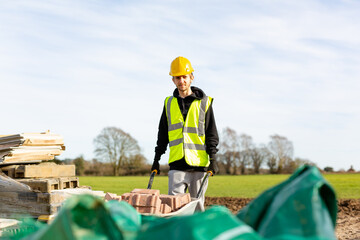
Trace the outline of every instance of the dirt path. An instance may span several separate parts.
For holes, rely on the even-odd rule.
[[[342,199],[338,201],[338,210],[336,231],[336,235],[339,240],[360,240],[360,199]],[[233,213],[237,213],[240,209],[250,202],[253,199],[247,198],[242,198],[220,197],[206,197],[205,206],[214,205],[223,205],[230,209]]]

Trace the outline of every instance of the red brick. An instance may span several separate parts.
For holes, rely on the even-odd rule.
[[[122,200],[122,197],[112,193],[106,193],[105,197],[104,198],[105,201],[115,200],[120,201]]]
[[[173,211],[177,209],[178,207],[179,209],[180,204],[178,200],[175,195],[167,195],[161,194],[160,196],[161,202],[168,205],[172,210]]]
[[[180,208],[190,202],[191,198],[189,193],[183,193],[185,194],[171,195],[163,195],[165,194],[160,195],[161,202],[166,204],[171,207],[172,211],[176,210]]]
[[[124,201],[129,202],[129,199],[131,195],[130,193],[125,193],[121,195],[121,200]]]
[[[158,214],[160,213],[160,212],[159,208],[151,207],[139,206],[134,208],[140,213]]]
[[[191,198],[189,193],[180,194],[176,195],[160,195],[160,190],[142,189],[135,189],[129,193],[125,193],[121,195],[121,199],[128,202],[130,204],[140,213],[157,214],[163,213],[168,213],[177,210],[185,205],[191,201]]]
[[[161,201],[159,197],[159,196],[147,194],[140,194],[134,193],[130,196],[129,201],[129,203],[134,206],[138,206],[155,207],[160,208]]]
[[[164,203],[162,203],[160,207],[160,213],[164,214],[169,213],[172,211],[171,207],[168,205]]]
[[[183,193],[185,194],[180,194],[176,195],[179,199],[181,207],[187,204],[191,201],[191,197],[189,193]]]
[[[107,192],[104,197],[104,200],[107,201],[113,200],[117,195],[112,193]]]
[[[135,189],[130,192],[132,193],[147,194],[156,195],[160,195],[160,190],[156,189]]]

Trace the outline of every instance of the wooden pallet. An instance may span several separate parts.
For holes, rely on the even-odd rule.
[[[17,218],[27,216],[38,217],[42,215],[49,215],[56,214],[59,210],[63,203],[66,199],[66,195],[58,193],[47,193],[25,192],[0,192],[0,202],[1,200],[0,209],[0,218]]]
[[[63,178],[59,178],[60,189],[76,188],[80,186],[79,182],[79,178],[77,177],[61,177]]]
[[[75,177],[75,165],[58,165],[54,163],[43,163],[36,165],[13,165],[2,167],[0,167],[3,173],[12,178],[47,178],[68,177]]]
[[[53,190],[58,190],[70,188],[74,188],[79,187],[79,181],[78,177],[64,177],[60,178],[51,178],[31,179],[14,179],[19,182],[27,185],[31,187],[31,189],[45,193],[49,193]]]

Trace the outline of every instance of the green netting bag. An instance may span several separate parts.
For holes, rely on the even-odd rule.
[[[237,213],[237,217],[253,228],[261,236],[268,239],[335,239],[335,229],[337,209],[337,205],[334,191],[327,181],[323,178],[317,167],[307,166],[303,166],[298,169],[289,179],[274,187],[267,190]]]
[[[181,240],[185,239],[189,240],[228,239],[258,240],[261,239],[253,229],[242,222],[224,206],[215,206],[208,209],[204,212],[198,212],[192,215],[167,218],[158,218],[148,219],[148,221],[142,225],[142,227],[138,234],[137,240],[160,239],[164,239]]]
[[[95,239],[99,240],[106,239],[134,239],[141,225],[141,218],[134,208],[125,202],[111,202],[105,203],[102,199],[89,195],[79,195],[68,199],[52,223],[46,227],[40,229],[35,233],[26,237],[25,239],[48,240],[62,240],[66,239],[89,240]]]

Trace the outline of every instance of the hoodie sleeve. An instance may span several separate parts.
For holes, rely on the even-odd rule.
[[[165,105],[160,119],[158,130],[157,146],[155,148],[155,155],[154,160],[160,161],[161,155],[162,155],[166,152],[168,143],[169,143],[168,134],[168,125],[166,116]]]
[[[205,137],[206,151],[209,155],[210,159],[214,159],[215,155],[218,151],[217,147],[219,142],[219,139],[216,124],[212,106],[212,102],[205,116]]]

